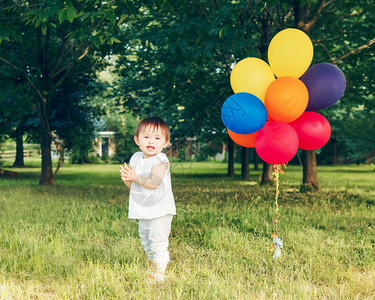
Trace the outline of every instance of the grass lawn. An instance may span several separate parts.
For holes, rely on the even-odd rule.
[[[375,178],[374,165],[324,166],[317,169],[322,189],[318,192],[300,193],[299,188],[302,178],[301,166],[289,166],[280,178],[279,215],[278,231],[284,242],[281,259],[272,259],[272,242],[275,186],[258,186],[259,171],[251,170],[251,181],[241,181],[239,177],[226,178],[226,164],[209,162],[197,163],[172,163],[172,180],[178,215],[173,220],[170,242],[171,261],[167,271],[168,279],[162,287],[147,284],[147,277],[150,267],[137,236],[137,221],[127,219],[127,205],[128,191],[119,178],[119,165],[66,165],[61,168],[54,187],[38,187],[40,169],[36,168],[14,169],[21,173],[18,179],[0,179],[0,299],[375,299]],[[235,172],[240,173],[238,164]]]

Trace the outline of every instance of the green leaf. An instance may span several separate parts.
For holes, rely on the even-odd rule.
[[[67,17],[68,21],[71,23],[72,23],[76,16],[76,11],[75,7],[71,4],[72,5],[68,5],[66,9]]]
[[[26,13],[27,16],[33,16],[37,14],[38,14],[39,10],[37,9],[30,9],[32,10],[28,10]]]
[[[96,48],[100,49],[100,41],[98,36],[95,36],[92,40],[92,42]]]
[[[47,30],[47,25],[48,24],[44,23],[42,25],[42,34],[45,35]]]
[[[118,25],[121,25],[128,16],[127,14],[123,14],[123,16],[122,14],[118,22]]]
[[[37,19],[36,20],[34,24],[35,28],[39,27],[40,26],[40,22],[39,18]]]
[[[50,1],[52,2],[51,6],[47,8],[48,10],[48,12],[49,16],[53,16],[58,13],[59,10],[63,8],[63,6],[64,2],[62,0],[58,0],[56,1]]]
[[[58,19],[60,24],[64,22],[66,20],[67,16],[65,9],[63,9],[59,11],[58,14]]]

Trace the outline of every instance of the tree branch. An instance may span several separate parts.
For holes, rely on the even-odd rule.
[[[65,74],[64,74],[52,88],[51,91],[55,91],[61,84],[62,86],[62,84],[66,78],[70,73],[73,67],[74,63],[72,62],[71,62],[65,66],[63,70],[66,70]],[[60,72],[62,71],[61,69]]]
[[[371,47],[371,45],[375,43],[375,38],[373,38],[365,44],[354,49],[343,55],[337,59],[333,60],[332,63],[335,64],[340,61],[346,58],[351,55],[355,54],[363,50]]]
[[[23,74],[34,90],[38,95],[43,102],[47,101],[46,100],[43,96],[39,89],[38,89],[34,83],[28,75],[26,71],[21,69],[7,60],[2,57],[0,57],[0,60],[4,62],[10,66],[14,69]]]
[[[87,55],[91,46],[92,45],[90,45],[86,47],[82,54],[73,61],[68,64],[62,69],[60,70],[55,74],[53,75],[56,75],[65,70],[66,70],[65,73],[52,88],[51,91],[53,91],[57,89],[64,81],[68,75],[69,75],[73,68],[75,64],[76,63]]]
[[[88,53],[90,48],[91,48],[91,45],[89,45],[84,51],[82,55],[77,58],[76,61],[78,61],[85,57]]]
[[[275,25],[278,30],[281,31],[283,28],[281,24],[275,19],[273,15],[270,11],[267,6],[265,6],[265,10],[272,21]]]
[[[4,58],[2,57],[0,57],[0,60],[4,62],[10,66],[14,69],[22,73],[23,73],[23,70],[22,70],[15,65],[10,62]]]
[[[331,61],[333,61],[333,58],[329,51],[324,45],[323,43],[319,42],[318,45],[322,46],[327,53],[330,58]]]
[[[61,45],[60,45],[57,57],[54,63],[54,67],[51,69],[50,74],[52,78],[56,76],[59,72],[56,72],[60,65],[63,57],[65,53],[65,50],[69,40],[68,39],[65,35],[62,39]],[[71,26],[72,25],[69,25],[69,29]]]
[[[300,2],[298,1],[294,1],[293,4],[294,9],[295,23],[296,27],[302,30],[306,33],[310,31],[312,27],[315,23],[318,17],[326,3],[326,0],[320,0],[314,12],[310,18],[308,15],[308,10],[306,5],[302,7],[300,6]]]
[[[324,0],[320,0],[317,7],[316,8],[314,13],[308,22],[304,24],[304,28],[305,32],[309,32],[311,28],[315,23],[324,6],[325,6],[326,1]]]

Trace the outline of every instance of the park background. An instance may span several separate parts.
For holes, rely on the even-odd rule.
[[[374,297],[374,166],[375,144],[374,57],[373,53],[375,6],[373,1],[122,1],[2,1],[0,8],[0,57],[1,67],[0,126],[1,176],[0,293],[4,299],[97,298],[150,298],[233,299],[285,298],[370,299]],[[274,261],[270,250],[275,191],[272,169],[258,158],[254,150],[237,146],[229,139],[220,117],[220,109],[226,98],[233,94],[229,81],[231,67],[245,57],[257,57],[267,61],[267,47],[273,36],[280,30],[291,27],[299,28],[308,34],[314,45],[314,63],[333,62],[344,72],[348,83],[345,93],[338,103],[319,112],[329,120],[333,130],[330,141],[318,151],[299,151],[280,179],[280,233],[286,245],[281,259]],[[161,288],[146,285],[147,264],[138,243],[136,224],[126,219],[127,191],[119,179],[119,164],[128,160],[136,148],[133,142],[134,129],[139,119],[152,115],[164,118],[171,127],[172,139],[168,150],[178,211],[171,239],[172,259],[169,282]]]

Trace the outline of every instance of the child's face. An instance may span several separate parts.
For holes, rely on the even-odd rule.
[[[144,154],[144,158],[148,158],[153,156],[159,153],[168,145],[169,141],[167,141],[163,132],[160,128],[156,128],[152,126],[149,126],[140,130],[139,135],[134,137],[135,142],[143,153]]]

